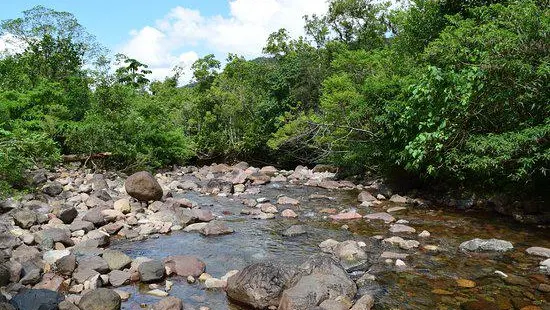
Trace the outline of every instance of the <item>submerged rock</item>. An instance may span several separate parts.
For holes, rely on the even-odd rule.
[[[481,239],[477,238],[472,240],[466,241],[460,244],[459,248],[464,251],[488,251],[503,252],[508,251],[513,249],[513,245],[508,241],[496,239]]]

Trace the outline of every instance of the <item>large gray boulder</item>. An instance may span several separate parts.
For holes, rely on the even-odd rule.
[[[106,261],[108,265],[110,270],[121,270],[126,267],[127,267],[132,263],[132,259],[130,257],[123,253],[119,251],[113,250],[106,250],[103,254],[102,256]]]
[[[83,295],[78,304],[79,308],[82,310],[117,310],[121,309],[121,298],[118,293],[112,290],[104,288],[98,288],[87,293]]]
[[[71,234],[69,230],[62,229],[58,228],[49,228],[35,233],[35,241],[40,244],[43,249],[51,249],[54,243],[59,242],[68,247],[74,245],[74,241],[71,238]]]
[[[352,300],[357,292],[356,284],[352,281],[345,270],[338,263],[335,259],[328,255],[314,255],[298,268],[298,271],[289,288],[282,292],[278,310],[307,310],[319,305],[326,300],[334,300],[340,296],[344,296]]]
[[[294,269],[289,267],[276,264],[269,262],[263,263],[256,263],[248,266],[235,275],[229,278],[226,291],[229,298],[239,303],[245,304],[257,309],[265,309],[271,306],[278,307],[280,295],[283,291],[287,287],[294,275]]]
[[[125,185],[126,192],[132,197],[140,201],[145,201],[160,200],[163,195],[163,191],[160,185],[154,177],[153,175],[146,171],[142,171],[134,174],[127,178]]]
[[[481,239],[478,238],[464,242],[459,246],[462,251],[468,251],[477,252],[482,251],[503,252],[508,251],[513,249],[513,245],[508,241],[496,239]]]

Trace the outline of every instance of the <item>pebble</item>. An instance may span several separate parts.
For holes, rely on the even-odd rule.
[[[166,280],[165,285],[165,289],[166,291],[170,291],[173,286],[173,282],[168,280]]]
[[[206,273],[202,273],[199,277],[199,281],[203,282],[210,278],[212,278],[212,276],[210,274]]]
[[[196,281],[194,277],[190,275],[190,276],[187,277],[187,282],[190,284],[195,283],[195,281]]]
[[[396,259],[395,264],[396,267],[399,268],[403,268],[407,267],[406,263],[400,259]]]

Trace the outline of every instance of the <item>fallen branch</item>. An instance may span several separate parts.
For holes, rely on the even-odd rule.
[[[80,154],[62,155],[62,158],[64,162],[82,162],[95,159],[101,159],[106,158],[112,155],[112,153],[108,152],[101,152],[103,153],[87,154]]]

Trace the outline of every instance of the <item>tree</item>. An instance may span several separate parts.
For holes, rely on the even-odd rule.
[[[125,55],[121,54],[116,54],[116,61],[117,65],[122,66],[116,70],[115,75],[118,83],[120,83],[124,85],[128,85],[136,89],[141,88],[149,84],[150,80],[145,76],[152,73],[152,71],[147,69],[148,65],[142,63],[135,59],[129,58]]]
[[[218,75],[218,71],[221,67],[221,62],[215,59],[215,57],[212,53],[204,57],[199,59],[193,63],[192,67],[194,80],[198,83],[200,87],[204,89],[209,88],[217,75]]]

